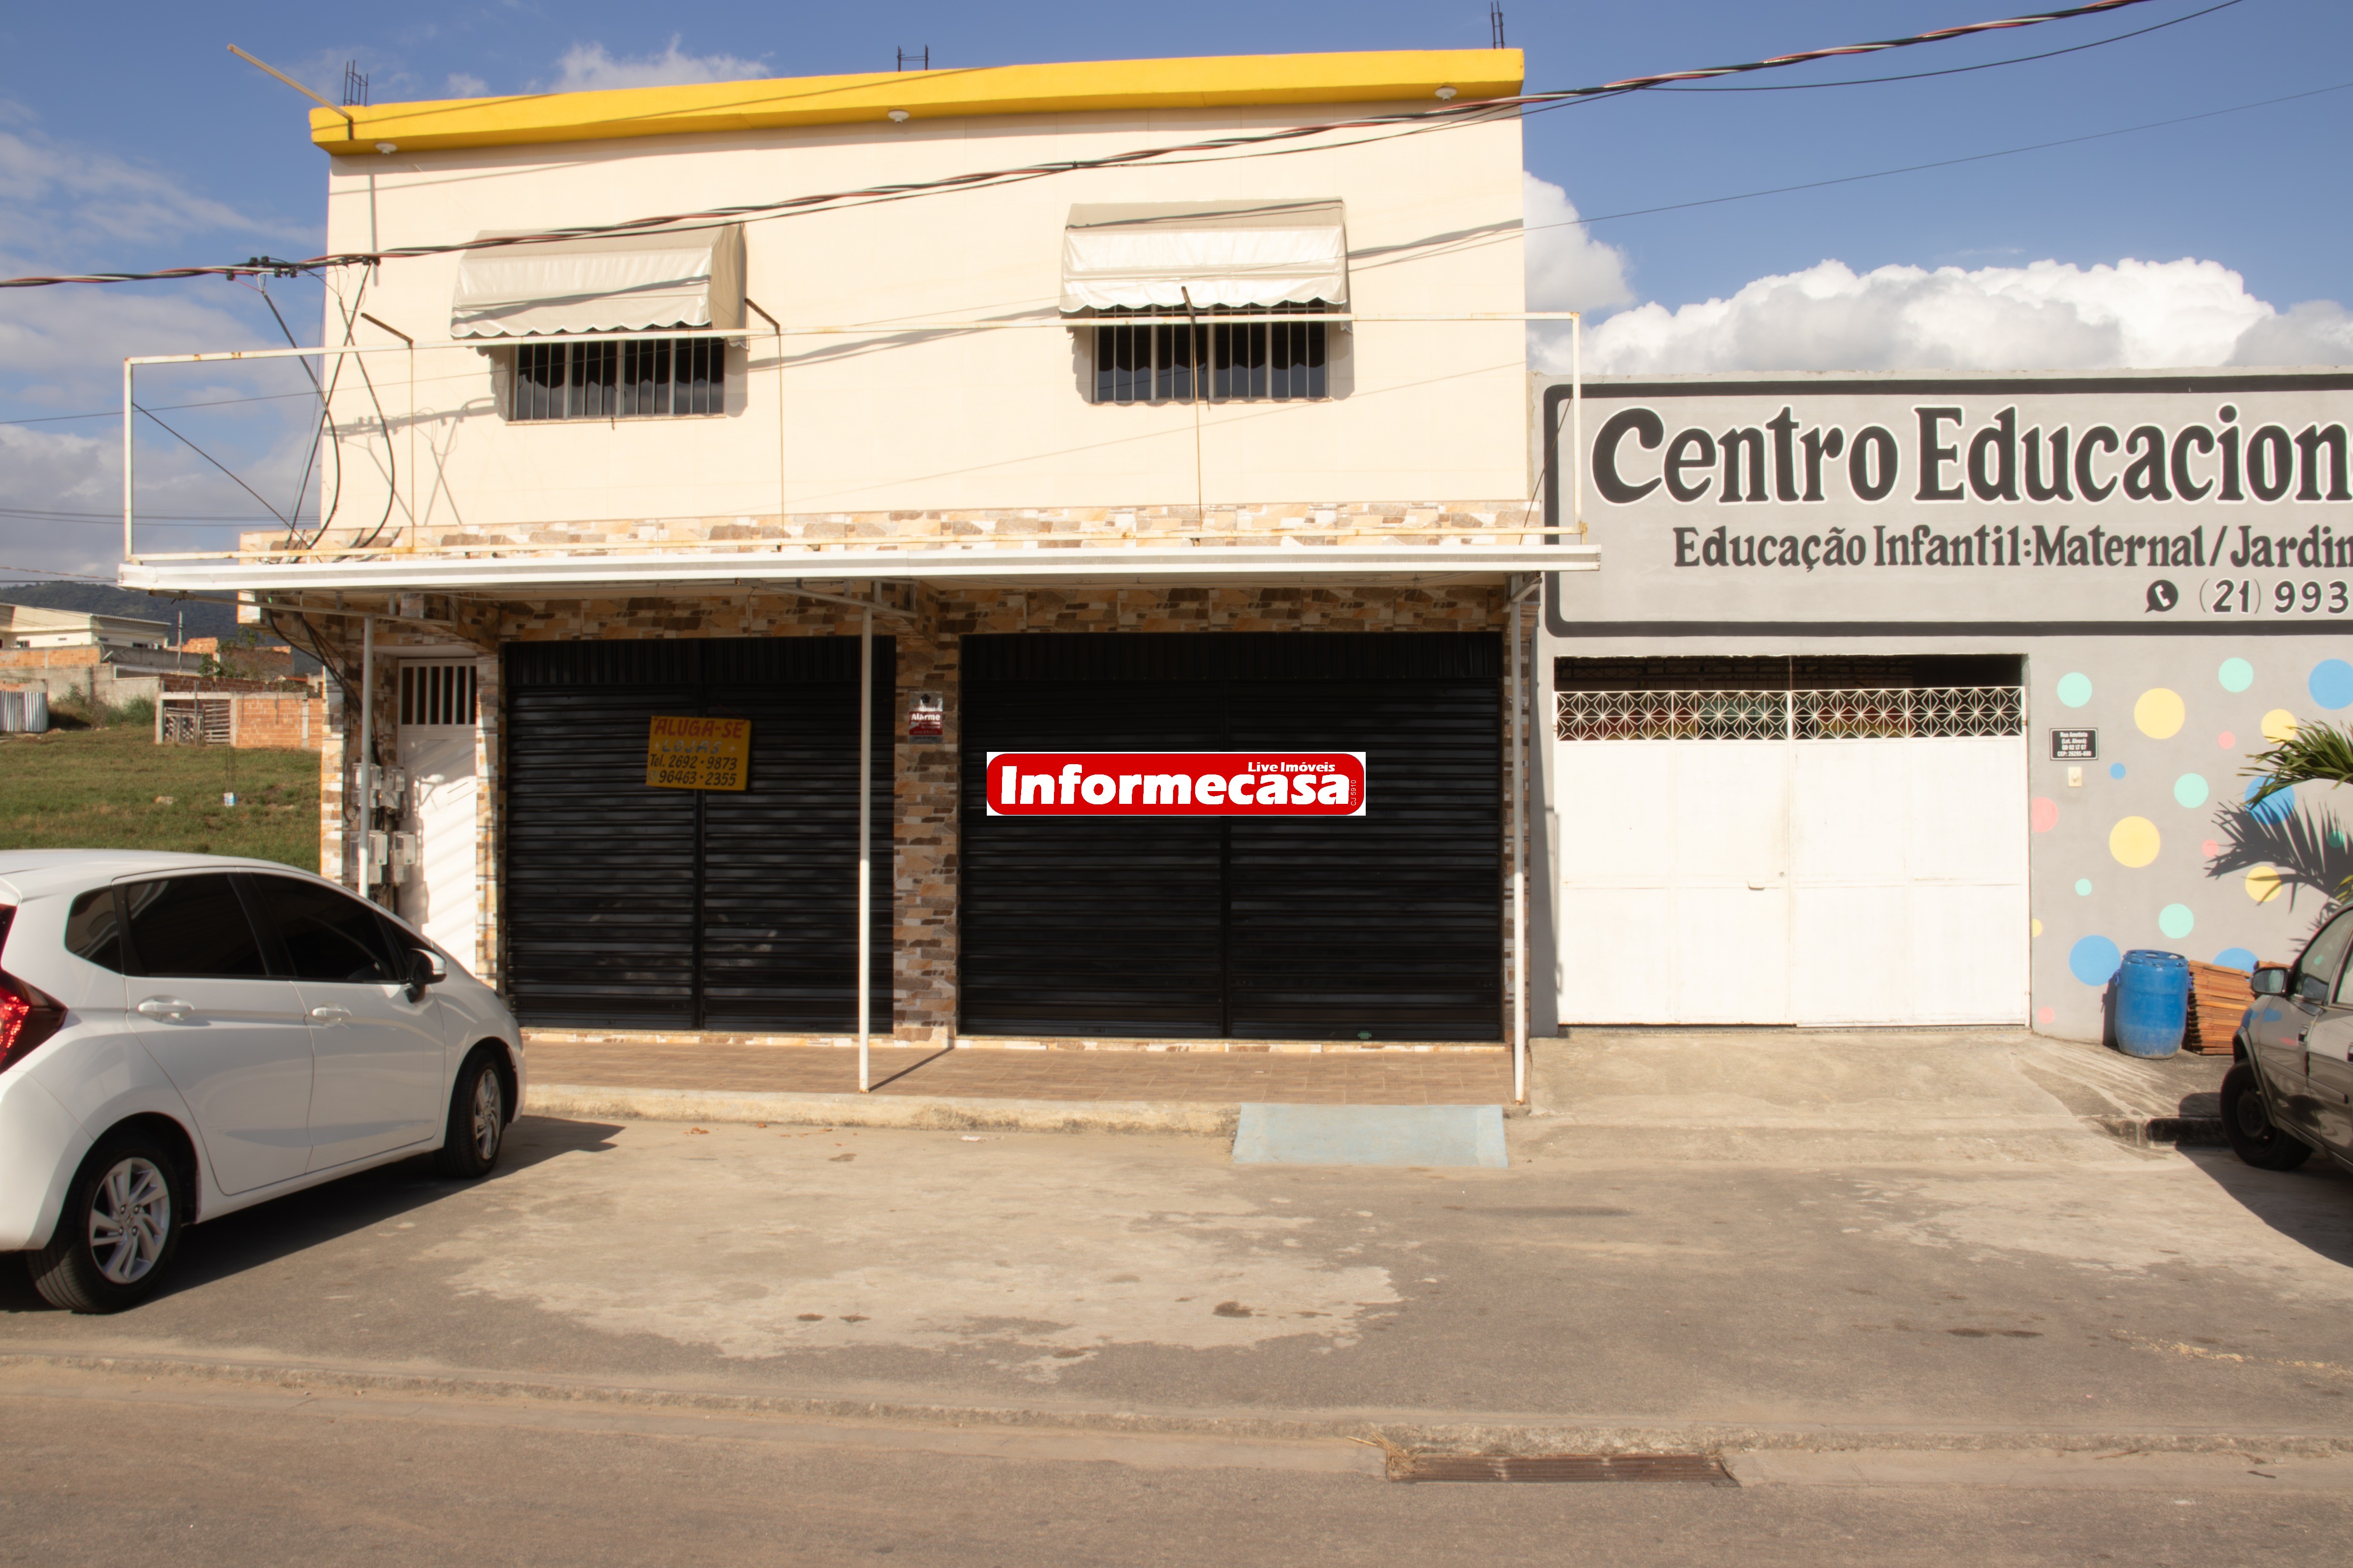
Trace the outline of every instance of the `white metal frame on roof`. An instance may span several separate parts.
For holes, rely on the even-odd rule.
[[[1198,313],[1176,312],[1111,319],[1080,316],[973,321],[925,321],[816,325],[771,323],[769,331],[726,328],[562,334],[565,340],[620,342],[670,339],[774,337],[778,342],[778,374],[783,374],[782,342],[795,336],[904,336],[925,333],[1034,330],[1070,331],[1092,325],[1198,325]],[[134,384],[137,366],[399,353],[410,355],[413,411],[415,355],[421,351],[463,348],[480,353],[520,339],[453,339],[417,342],[370,316],[370,321],[402,338],[400,342],[205,352],[124,358],[122,389],[123,553],[127,563],[139,563],[135,538]],[[1348,326],[1400,323],[1485,323],[1564,321],[1572,323],[1570,420],[1574,530],[1581,535],[1584,463],[1581,433],[1581,311],[1361,313],[1342,311],[1282,315],[1282,323],[1332,322]],[[1486,570],[1553,571],[1584,569],[1565,557],[1546,556],[1544,563],[1493,566]],[[127,564],[121,580],[126,586],[154,586],[132,578]],[[779,399],[779,462],[781,458],[783,400]],[[876,574],[849,568],[848,575]]]

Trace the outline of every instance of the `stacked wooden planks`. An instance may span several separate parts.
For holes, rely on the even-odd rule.
[[[2191,994],[2183,1041],[2183,1050],[2209,1056],[2229,1056],[2233,1050],[2233,1039],[2242,1015],[2253,999],[2249,971],[2189,959]],[[2281,967],[2272,963],[2258,963],[2259,968]]]

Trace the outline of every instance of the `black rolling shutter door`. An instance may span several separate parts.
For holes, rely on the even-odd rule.
[[[1257,1038],[1490,1039],[1501,1037],[1502,852],[1500,639],[1486,635],[1112,634],[965,639],[965,785],[960,979],[962,1027],[973,1033]],[[1331,820],[990,818],[977,795],[987,750],[1209,750],[1257,745],[1341,748],[1367,753],[1371,808],[1366,817]]]
[[[505,904],[507,989],[522,1023],[649,1028],[693,1026],[695,989],[697,807],[692,793],[645,787],[646,739],[651,717],[694,711],[699,700],[693,666],[675,643],[611,642],[511,645],[506,658],[507,825]]]
[[[834,637],[510,645],[507,660],[507,974],[516,1014],[525,1025],[836,1032],[854,1028],[857,639]],[[750,718],[754,730],[745,792],[659,790],[643,782],[648,721],[664,713]],[[890,1028],[893,643],[875,638],[871,1012],[879,1031]]]

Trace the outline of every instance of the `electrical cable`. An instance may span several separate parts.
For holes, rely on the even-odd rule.
[[[1580,226],[1635,216],[1675,211],[1858,182],[2010,156],[2204,120],[2353,88],[2353,80],[2302,92],[2158,121],[1915,165],[1651,207],[1525,226],[1514,232],[1525,233],[1567,226]]]
[[[240,478],[195,443],[142,406],[134,404],[133,407],[191,449],[251,495],[282,524],[289,526],[288,520]]]
[[[1657,90],[1678,92],[1752,92],[1804,90],[1915,80],[1973,72],[2049,58],[2103,47],[2168,28],[2242,4],[2243,0],[2220,0],[2219,4],[2148,26],[2081,45],[1964,67],[1864,79],[1844,79],[1822,82],[1784,83],[1691,88],[1662,88]]]
[[[1881,52],[2114,11],[2150,0],[2090,0],[2085,4],[2053,11],[1961,25],[1899,37],[1807,50],[1746,62],[1634,77],[1592,87],[1556,90],[1216,138],[1188,143],[913,182],[621,221],[444,243],[323,255],[295,263],[262,258],[240,264],[175,268],[146,272],[41,276],[0,279],[0,288],[160,280],[206,276],[248,277],[265,272],[311,271],[595,236],[679,231],[681,226],[722,224],[750,217],[791,216],[849,202],[972,190],[1070,173],[1150,163],[1188,153],[1251,154],[1236,151],[1351,130],[1398,127],[1408,133],[1667,86],[1790,67],[1820,60]]]

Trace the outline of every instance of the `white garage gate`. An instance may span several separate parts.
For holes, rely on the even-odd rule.
[[[1905,660],[1658,659],[1559,660],[1553,763],[1559,828],[1559,1016],[1563,1024],[1943,1025],[2024,1023],[2028,1016],[2027,746],[2019,659],[1924,658]]]

